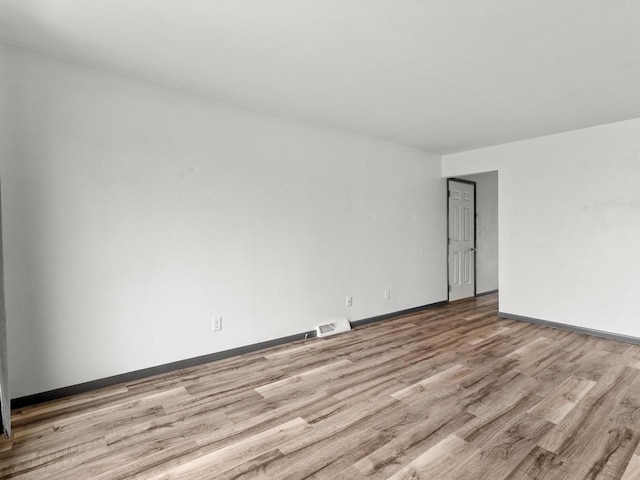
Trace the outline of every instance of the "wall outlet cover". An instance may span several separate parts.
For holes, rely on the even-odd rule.
[[[214,317],[212,321],[212,331],[220,331],[222,328],[222,317]]]

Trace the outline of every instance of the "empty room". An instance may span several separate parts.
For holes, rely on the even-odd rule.
[[[640,268],[636,240],[640,235],[640,0],[0,0],[0,479],[45,480],[293,480],[640,479]]]

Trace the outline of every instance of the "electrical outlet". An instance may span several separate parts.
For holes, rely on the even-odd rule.
[[[346,305],[347,307],[351,307],[353,304],[353,298],[351,296],[347,296],[349,297],[346,297]]]
[[[212,331],[221,331],[222,327],[222,317],[214,317],[212,321]]]
[[[384,294],[384,298],[387,300],[391,299],[390,298],[390,290],[385,290]]]

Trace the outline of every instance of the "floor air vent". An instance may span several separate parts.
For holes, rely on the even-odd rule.
[[[323,337],[332,335],[352,330],[351,329],[351,325],[347,319],[340,319],[333,322],[325,324],[319,325],[316,329],[318,337]]]

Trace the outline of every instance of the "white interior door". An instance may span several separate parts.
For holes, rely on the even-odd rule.
[[[448,251],[449,273],[449,301],[475,296],[475,184],[451,180],[448,182],[449,188],[449,205],[448,209],[449,225],[449,240]]]

